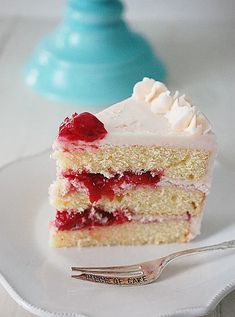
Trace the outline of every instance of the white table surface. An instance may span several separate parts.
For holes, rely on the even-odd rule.
[[[218,102],[221,106],[221,122],[214,122],[215,129],[219,136],[220,143],[223,134],[223,142],[231,142],[235,145],[235,135],[226,135],[222,121],[227,120],[228,124],[234,124],[235,115],[234,94],[235,83],[235,24],[232,20],[216,22],[186,22],[180,21],[171,23],[162,21],[155,25],[149,22],[141,23],[132,23],[134,27],[147,35],[160,55],[165,61],[169,70],[168,83],[170,88],[177,88],[188,93],[213,122],[213,103]],[[67,105],[45,99],[37,95],[24,85],[20,73],[24,62],[34,46],[42,36],[56,24],[55,20],[42,18],[34,19],[15,17],[0,18],[0,116],[1,120],[0,129],[0,143],[1,149],[0,166],[17,158],[38,152],[46,148],[50,147],[58,127],[58,123],[66,116],[79,109],[75,106]],[[33,316],[18,306],[0,286],[0,316],[24,317]],[[224,299],[217,307],[215,311],[207,316],[214,317],[235,317],[235,291]],[[235,149],[234,145],[229,153],[225,153],[221,147],[221,154],[229,163],[235,159]]]

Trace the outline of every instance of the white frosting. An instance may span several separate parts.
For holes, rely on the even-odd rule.
[[[174,101],[174,98],[170,95],[170,91],[166,91],[161,93],[160,94],[157,99],[155,97],[151,103],[151,111],[154,113],[158,113],[162,114],[167,113],[170,109]]]
[[[188,215],[185,214],[181,215],[173,215],[175,214],[163,216],[155,215],[147,215],[133,214],[129,214],[129,216],[127,211],[126,215],[128,219],[136,222],[147,223],[151,223],[156,222],[161,223],[166,221],[183,220],[188,220]]]
[[[187,128],[185,128],[185,132],[186,131],[192,134],[196,134],[197,133],[202,134],[202,125],[198,125],[197,122],[197,115],[198,114],[194,113],[190,123],[189,124]]]
[[[145,78],[144,77],[143,81],[139,82],[134,86],[133,91],[133,97],[134,99],[144,101],[147,95],[148,96],[151,92],[153,85],[154,87],[155,81],[153,79]]]
[[[108,132],[107,136],[99,142],[99,146],[106,145],[115,145],[119,146],[124,145],[165,146],[171,146],[192,148],[215,149],[215,135],[210,130],[205,134],[193,134],[186,131],[178,131],[174,130],[166,117],[160,113],[153,113],[150,106],[144,101],[139,101],[132,97],[131,97],[104,110],[96,115],[98,119],[104,123],[104,125]],[[166,107],[159,104],[157,109]],[[176,99],[174,95],[172,99]]]
[[[188,128],[193,117],[195,113],[195,107],[192,107],[184,97],[183,95],[175,100],[172,106],[169,111],[165,114],[165,116],[168,120],[172,128],[176,131],[183,131]]]
[[[155,83],[153,79],[145,78],[144,77],[143,81],[137,83],[133,90],[133,99],[140,101],[145,101],[150,104],[152,113],[165,114],[165,116],[168,120],[173,130],[178,131],[184,131],[190,134],[204,134],[208,133],[211,128],[208,121],[205,116],[204,116],[192,106],[188,100],[186,100],[185,95],[178,97],[178,92],[173,96],[171,96],[170,92],[164,84],[157,81]]]
[[[188,237],[188,239],[189,241],[193,239],[198,235],[200,234],[201,230],[201,226],[202,218],[203,214],[202,213],[197,216],[192,217],[190,223],[190,231]]]
[[[215,137],[212,131],[209,123],[205,116],[190,104],[189,100],[185,98],[185,95],[179,96],[178,90],[172,95],[163,83],[145,77],[142,81],[137,83],[134,87],[132,97],[114,105],[97,114],[97,116],[104,124],[108,132],[107,136],[98,143],[102,145],[110,144],[115,145],[143,145],[147,146],[152,145],[166,146],[169,145],[194,148],[214,149],[215,145]]]
[[[146,95],[144,99],[146,102],[150,102],[161,94],[167,91],[167,87],[162,83],[157,81],[155,81],[149,93],[147,94]],[[140,89],[141,87],[141,81],[140,83]]]
[[[124,146],[132,145],[155,146],[167,146],[204,149],[213,151],[216,147],[216,141],[214,133],[210,129],[209,124],[205,117],[191,106],[184,96],[180,97],[178,92],[171,96],[165,85],[152,79],[146,78],[135,85],[132,97],[131,97],[101,111],[96,116],[104,125],[108,132],[104,139],[90,143],[79,141],[73,143],[56,139],[53,149],[57,150],[66,149],[70,151],[85,148],[97,146]]]
[[[196,113],[195,113],[189,125],[185,130],[185,131],[190,133],[191,134],[204,134],[208,133],[211,129],[209,122],[202,113],[198,112]]]
[[[174,130],[179,131],[183,131],[187,132],[191,134],[195,134],[199,135],[208,133],[211,129],[210,125],[208,121],[204,115],[198,111],[195,110],[197,109],[193,106],[186,100],[185,95],[183,95],[175,100],[172,106],[169,111],[165,115]]]
[[[208,177],[207,176],[203,179],[199,181],[191,181],[174,179],[167,177],[163,176],[158,184],[158,186],[164,187],[165,186],[174,186],[187,190],[197,190],[202,192],[206,195],[208,195],[210,190],[211,184],[211,179]]]

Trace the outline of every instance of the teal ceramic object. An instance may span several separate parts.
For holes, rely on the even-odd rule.
[[[163,81],[165,77],[165,70],[162,64],[154,54],[150,46],[143,37],[136,33],[132,32],[128,26],[121,17],[123,9],[122,3],[117,0],[69,0],[63,21],[53,32],[43,39],[24,68],[24,75],[26,83],[40,93],[57,99],[88,106],[109,105],[130,96],[132,91],[133,85],[144,77],[151,77]]]

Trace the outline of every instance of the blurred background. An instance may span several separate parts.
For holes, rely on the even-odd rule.
[[[196,0],[198,1],[190,0],[131,0],[124,1],[127,7],[126,17],[131,20],[132,18],[140,20],[148,19],[173,20],[191,20],[200,22],[204,20],[209,21],[225,21],[234,20],[234,14],[235,5],[233,0]],[[0,12],[1,15],[14,16],[16,15],[25,16],[57,18],[61,17],[66,0],[43,0],[39,1],[25,0],[0,0],[1,7]]]
[[[235,0],[127,0],[122,2],[126,5],[125,17],[131,27],[145,36],[151,44],[154,50],[164,63],[167,70],[166,82],[170,89],[185,92],[202,111],[209,117],[218,136],[219,146],[219,162],[230,167],[234,167],[235,155],[235,132],[234,128],[235,112],[234,102],[235,96]],[[91,110],[82,105],[58,102],[37,94],[25,85],[22,76],[22,69],[38,42],[61,21],[66,1],[62,0],[0,0],[0,115],[1,119],[0,130],[0,145],[1,149],[0,166],[16,159],[42,151],[50,147],[56,134],[59,123],[67,116],[77,111]],[[0,310],[4,316],[22,317],[31,315],[18,308],[0,286]],[[226,298],[213,316],[224,317],[235,317],[235,292],[230,297]]]

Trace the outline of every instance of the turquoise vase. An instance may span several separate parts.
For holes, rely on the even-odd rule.
[[[75,103],[85,106],[105,106],[121,100],[131,95],[133,85],[144,77],[150,77],[163,81],[165,77],[165,70],[163,64],[154,54],[150,46],[143,37],[131,30],[121,17],[123,10],[123,4],[118,0],[68,0],[64,19],[53,32],[46,36],[37,47],[24,69],[24,76],[26,83],[40,93],[56,99]]]

